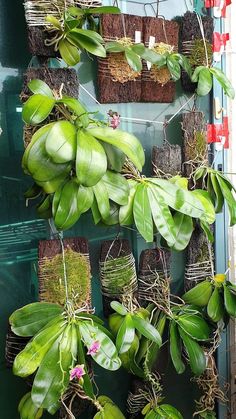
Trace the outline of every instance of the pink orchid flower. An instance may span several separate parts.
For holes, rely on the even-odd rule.
[[[120,124],[121,120],[120,122],[120,116],[115,114],[114,114],[111,119],[110,122],[110,127],[112,127],[114,129],[118,128]]]
[[[88,350],[87,354],[89,355],[93,355],[97,354],[97,353],[99,350],[101,346],[100,342],[98,341],[94,341],[88,349]]]
[[[84,368],[84,364],[80,365],[78,365],[73,368],[70,372],[70,380],[73,380],[74,378],[78,378],[76,379],[81,380],[84,375],[86,374]]]

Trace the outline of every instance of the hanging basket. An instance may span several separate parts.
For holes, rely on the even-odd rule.
[[[124,58],[123,53],[115,53],[109,54],[107,58],[98,60],[98,75],[99,101],[102,103],[116,103],[139,102],[141,98],[141,74],[134,72]],[[140,31],[142,34],[142,17],[126,14],[122,15],[106,14],[101,16],[101,34],[106,42],[121,39],[125,37],[130,39],[131,42],[135,43],[135,31]]]
[[[140,256],[139,268],[138,279],[138,297],[139,303],[143,306],[147,306],[151,302],[155,301],[158,297],[158,287],[163,283],[169,280],[170,276],[170,252],[161,249],[155,248],[157,249],[151,249],[143,250]]]
[[[117,240],[103,242],[101,249],[101,253],[99,266],[101,287],[103,298],[103,307],[104,315],[107,316],[112,312],[110,305],[111,301],[116,300],[122,302],[125,298],[133,295],[137,289],[137,279],[134,256],[132,254],[128,240],[122,239],[115,239]]]
[[[180,175],[182,171],[182,148],[178,145],[174,145],[168,144],[161,147],[154,146],[152,150],[152,170],[153,176],[155,176],[167,178],[173,176]]]
[[[174,101],[175,95],[175,82],[169,81],[170,75],[166,74],[168,70],[166,69],[157,70],[154,66],[149,70],[145,62],[142,73],[142,88],[141,101],[146,102],[169,103]],[[143,41],[146,47],[149,47],[150,37],[154,37],[156,44],[163,42],[164,43],[172,46],[176,51],[178,50],[179,28],[178,22],[173,21],[169,21],[162,18],[148,17],[143,17]]]
[[[57,57],[59,53],[54,50],[53,46],[46,46],[45,43],[46,39],[50,38],[50,36],[46,29],[46,16],[49,15],[54,17],[60,19],[63,14],[68,7],[74,6],[84,8],[101,6],[101,0],[56,0],[52,1],[46,0],[26,0],[24,3],[26,23],[27,23],[29,48],[32,55],[47,57]]]
[[[80,309],[83,308],[85,310],[91,308],[91,279],[88,243],[85,238],[72,238],[63,240],[65,260],[65,264],[68,284],[68,294],[69,300],[73,302],[76,309]],[[38,267],[39,289],[39,301],[45,301],[60,304],[58,305],[64,306],[65,302],[65,294],[64,271],[62,250],[60,240],[53,239],[55,240],[45,240],[39,242],[38,255]]]
[[[208,155],[207,132],[207,127],[205,119],[203,112],[197,111],[191,111],[193,112],[184,113],[182,116],[183,144],[183,153],[184,159],[183,170],[187,178],[192,174],[194,170],[202,164],[208,164]]]
[[[201,31],[198,19],[197,14],[187,11],[182,19],[181,26],[181,35],[180,39],[181,53],[188,57],[193,68],[202,65],[207,65],[206,54],[205,48]],[[201,19],[202,21],[208,56],[209,63],[211,63],[213,54],[212,49],[214,26],[214,19],[209,16],[202,16]],[[186,72],[182,71],[182,86],[185,91],[190,92],[194,92],[196,88],[197,84],[192,82]]]

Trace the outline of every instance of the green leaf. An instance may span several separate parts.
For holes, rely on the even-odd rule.
[[[109,216],[104,219],[103,217],[102,222],[105,226],[111,226],[118,225],[119,223],[119,205],[112,201],[110,201],[110,205]]]
[[[47,20],[45,21],[51,24],[57,29],[61,31],[62,29],[62,27],[59,20],[55,17],[51,15],[47,15],[45,20]]]
[[[121,13],[119,7],[111,6],[102,6],[100,7],[84,9],[83,12],[86,14],[96,14],[94,15],[103,14],[119,14]]]
[[[26,377],[34,373],[39,366],[43,359],[46,354],[52,345],[63,331],[66,326],[63,326],[64,322],[64,318],[62,316],[58,316],[53,319],[46,327],[37,333],[34,337],[26,346],[16,357],[14,361],[13,368],[13,373],[21,377]]]
[[[47,195],[47,196],[43,198],[37,206],[36,209],[38,217],[44,219],[48,219],[52,217],[51,200],[51,196]]]
[[[224,302],[225,308],[228,314],[233,317],[235,318],[236,316],[236,296],[225,283],[224,285]]]
[[[209,194],[208,191],[205,191],[200,189],[196,189],[192,191],[192,194],[196,196],[197,198],[202,204],[205,210],[205,217],[204,214],[201,218],[201,220],[211,224],[215,221],[216,216],[215,215],[215,210],[213,205]]]
[[[70,168],[69,166],[68,170],[55,178],[50,180],[51,181],[42,181],[44,182],[37,181],[37,184],[42,188],[45,193],[50,194],[51,194],[57,191],[57,189],[59,189],[66,180]]]
[[[74,66],[78,63],[80,62],[80,52],[77,47],[73,45],[66,39],[62,39],[59,43],[59,45],[58,46],[61,57],[65,62],[66,64],[70,66]]]
[[[80,120],[83,127],[86,128],[89,124],[89,117],[86,109],[77,99],[69,97],[70,96],[63,96],[62,99],[58,100],[57,103],[62,103],[68,107],[74,114],[78,116],[79,120]]]
[[[102,46],[103,40],[96,32],[88,30],[75,28],[67,35],[67,39],[71,42],[76,46],[85,50],[96,56],[98,56],[104,58],[106,57],[106,51],[103,45]]]
[[[137,186],[133,206],[133,211],[135,223],[137,228],[139,232],[144,238],[148,242],[153,242],[153,225],[151,209],[150,204],[148,197],[148,189],[146,184],[141,184]]]
[[[169,246],[173,249],[171,250],[179,251],[183,251],[187,246],[188,245],[192,235],[193,229],[193,222],[191,217],[181,213],[177,212],[173,217],[176,228],[175,231],[176,235],[176,239],[174,243],[170,244],[170,242],[168,242],[168,246]]]
[[[182,339],[188,355],[189,359],[190,366],[192,371],[196,376],[200,376],[205,370],[207,366],[206,358],[203,350],[197,342],[190,337],[180,328],[179,327],[179,332]]]
[[[207,309],[207,313],[210,319],[217,323],[218,322],[224,317],[224,306],[223,301],[221,297],[219,289],[216,287],[215,287],[208,304]]]
[[[134,198],[136,191],[137,186],[138,184],[136,181],[132,180],[128,180],[128,182],[130,190],[128,198],[128,202],[127,205],[121,206],[119,212],[119,221],[120,225],[132,225],[134,220],[133,217],[133,208]]]
[[[125,57],[130,67],[136,72],[141,72],[142,70],[142,62],[139,56],[131,49],[125,49]]]
[[[197,94],[200,96],[204,96],[208,94],[212,89],[213,85],[213,80],[212,75],[209,68],[205,67],[203,68],[202,68],[199,74],[198,79]]]
[[[119,42],[115,41],[110,41],[112,42],[107,42],[105,46],[107,52],[112,53],[116,53],[123,52],[125,51],[125,47]]]
[[[189,61],[188,58],[181,54],[171,54],[174,55],[176,60],[178,61],[180,65],[186,73],[187,73],[190,78],[191,79],[193,71]]]
[[[129,185],[127,181],[121,174],[113,172],[109,170],[104,174],[104,175],[102,179],[106,186],[108,193],[110,199],[120,205],[125,205],[128,203],[129,189]]]
[[[182,360],[182,348],[181,341],[176,322],[175,321],[171,321],[170,328],[170,353],[172,361],[176,371],[178,374],[182,374],[185,370],[185,365],[183,361]]]
[[[209,224],[205,222],[201,221],[200,220],[200,225],[202,229],[206,235],[207,238],[210,243],[213,243],[214,241],[214,235],[212,230]]]
[[[172,54],[167,57],[167,66],[171,75],[172,79],[175,81],[179,80],[181,76],[181,70],[179,62],[176,59],[174,53],[172,56]]]
[[[99,142],[87,131],[83,130],[78,130],[77,137],[76,167],[76,175],[79,183],[83,185],[88,187],[96,185],[101,179],[105,173],[107,169],[107,161],[106,154],[103,148]]]
[[[192,338],[198,340],[208,340],[210,335],[211,330],[207,323],[203,318],[198,315],[185,314],[179,316],[177,322],[178,324],[184,331],[187,334]]]
[[[124,306],[124,305],[116,301],[112,301],[110,305],[111,307],[114,311],[122,316],[126,316],[128,313],[127,309]]]
[[[81,214],[78,208],[77,199],[79,185],[72,179],[67,182],[55,193],[52,206],[53,212],[53,216],[55,224],[58,230],[66,230],[72,227],[78,220]]]
[[[71,161],[75,159],[76,151],[76,130],[74,125],[68,121],[61,120],[54,123],[51,127],[47,134],[47,137],[45,143],[45,147],[46,151],[55,163],[65,163]]]
[[[159,54],[152,50],[148,48],[147,47],[141,57],[148,62],[149,62],[154,65],[157,65],[158,67],[162,67],[166,65],[166,56]]]
[[[94,198],[94,194],[92,188],[82,186],[81,184],[78,189],[77,196],[77,208],[80,214],[87,212],[91,207],[93,203]]]
[[[23,120],[26,124],[33,125],[37,125],[44,121],[49,115],[51,112],[56,102],[55,100],[51,98],[41,94],[34,94],[33,96],[29,97],[29,98],[25,103],[23,107],[22,116]]]
[[[161,418],[159,419],[183,419],[183,417],[179,411],[177,409],[170,405],[166,404],[162,404],[157,410],[161,412]]]
[[[139,348],[139,340],[137,336],[135,334],[133,342],[130,348],[127,352],[120,354],[120,358],[122,362],[122,365],[125,369],[133,374],[138,377],[143,378],[144,378],[144,372],[142,367],[137,364],[136,358]]]
[[[107,190],[104,182],[102,181],[104,180],[100,180],[93,188],[94,195],[97,203],[98,209],[100,213],[102,218],[105,219],[109,217],[110,215],[110,209],[109,198]]]
[[[129,133],[122,131],[118,129],[114,130],[109,127],[104,128],[98,127],[96,128],[91,128],[89,131],[94,137],[106,143],[112,144],[114,146],[120,149],[134,164],[138,169],[138,170],[142,170],[142,166],[144,165],[145,159],[144,151],[142,146],[138,139],[133,135]]]
[[[211,282],[207,280],[201,282],[194,287],[183,295],[182,298],[187,304],[195,305],[199,307],[204,307],[208,304],[212,291],[213,288]]]
[[[54,99],[53,93],[49,86],[42,80],[38,79],[33,79],[28,83],[28,87],[32,93],[37,94],[43,95],[48,97]]]
[[[116,147],[110,144],[103,142],[102,145],[106,153],[109,165],[109,169],[113,170],[117,172],[121,172],[126,158],[125,154],[119,149]]]
[[[142,335],[153,342],[157,343],[160,347],[162,343],[162,339],[159,332],[157,331],[155,327],[150,324],[150,323],[139,316],[135,314],[131,316],[133,317],[132,318],[134,326],[141,334]]]
[[[42,302],[36,302],[27,305],[13,312],[9,319],[12,331],[19,336],[33,336],[43,328],[48,323],[55,317],[62,313],[63,309],[59,305],[50,303]]]
[[[191,79],[194,83],[198,82],[199,76],[201,71],[207,67],[204,66],[200,66],[196,67],[193,74]]]
[[[116,339],[116,345],[118,352],[122,354],[123,353],[127,352],[130,348],[134,340],[135,336],[135,330],[131,314],[127,314],[124,318],[124,319],[119,329]]]
[[[94,198],[93,203],[91,207],[92,214],[94,222],[95,226],[96,225],[100,222],[102,217],[99,211],[98,205],[96,199],[95,200]]]
[[[222,178],[217,174],[216,173],[216,177],[220,187],[225,200],[226,200],[228,208],[230,215],[230,226],[232,226],[236,224],[236,202],[234,197],[232,193],[227,185]]]
[[[210,71],[216,79],[220,84],[223,89],[225,94],[231,99],[234,99],[235,97],[235,91],[230,81],[222,71],[218,68],[212,68],[211,66]]]
[[[117,350],[114,344],[108,336],[102,331],[97,327],[94,326],[90,323],[84,321],[79,323],[79,327],[83,342],[89,348],[94,341],[100,342],[100,348],[96,354],[91,355],[94,361],[99,365],[107,370],[114,371],[120,368],[121,362],[118,356]]]
[[[164,238],[168,243],[171,248],[176,241],[176,226],[173,218],[168,206],[165,202],[163,198],[159,193],[159,189],[153,185],[149,185],[147,189],[148,197],[152,215],[155,224],[159,232]]]
[[[217,178],[215,174],[214,173],[210,173],[208,176],[210,177],[212,186],[213,188],[215,199],[215,211],[216,213],[220,213],[222,210],[224,202],[224,198],[222,192]]]

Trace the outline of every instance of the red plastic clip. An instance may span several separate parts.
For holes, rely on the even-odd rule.
[[[223,123],[221,124],[208,124],[207,127],[207,139],[209,144],[214,143],[221,143],[224,148],[227,149],[229,148],[229,133],[228,116],[224,116],[226,117],[223,117]]]
[[[205,7],[208,8],[212,8],[216,7],[216,8],[220,9],[221,13],[221,17],[226,17],[226,10],[227,6],[229,6],[232,2],[232,0],[205,0]]]
[[[229,33],[222,33],[214,32],[213,37],[213,52],[219,52],[223,49],[224,51],[224,47],[226,46],[227,41],[229,41],[230,37]]]

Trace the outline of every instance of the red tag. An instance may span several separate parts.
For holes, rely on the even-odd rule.
[[[213,37],[213,52],[220,52],[222,47],[225,47],[227,42],[230,38],[229,33],[223,33],[214,32]]]
[[[208,124],[207,127],[207,135],[208,143],[220,143],[224,146],[225,150],[229,148],[229,136],[228,117],[226,116],[222,118],[224,119],[222,124]]]
[[[232,2],[232,0],[223,0],[225,1],[219,0],[205,0],[205,7],[207,8],[211,8],[216,7],[221,8],[221,15],[222,17],[226,17],[226,7],[230,5]]]

